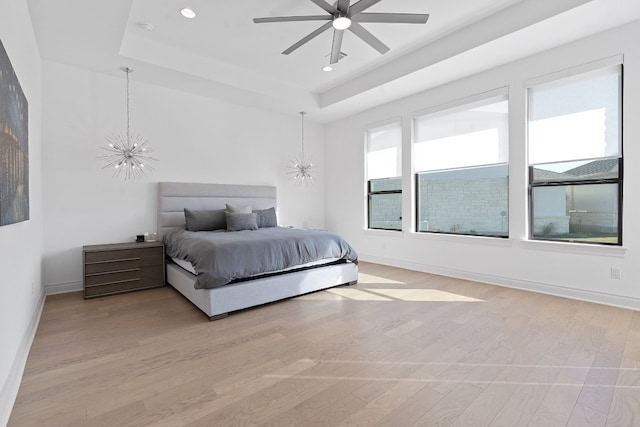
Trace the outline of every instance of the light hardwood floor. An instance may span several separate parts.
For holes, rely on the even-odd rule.
[[[48,296],[9,426],[211,426],[246,425],[299,426],[410,426],[418,425],[517,426],[640,426],[640,313],[599,305],[370,264],[361,262],[359,285],[340,287],[236,313],[213,323],[170,287],[84,301],[79,293]]]

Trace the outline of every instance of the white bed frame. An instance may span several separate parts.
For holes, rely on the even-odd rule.
[[[167,282],[201,310],[212,320],[225,317],[231,312],[340,285],[349,285],[357,283],[358,275],[358,265],[350,262],[325,266],[240,282],[211,289],[194,289],[195,276],[172,262],[167,260]],[[158,185],[158,233],[160,237],[173,228],[185,225],[184,208],[193,209],[224,209],[226,204],[249,204],[255,209],[265,209],[277,206],[276,187],[266,186],[161,182]]]

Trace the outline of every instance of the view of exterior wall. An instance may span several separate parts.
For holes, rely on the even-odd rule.
[[[534,212],[533,225],[533,235],[539,237],[562,235],[569,233],[569,217],[567,211],[567,191],[565,187],[561,186],[555,187],[533,188],[533,208]]]
[[[567,190],[567,213],[570,217],[570,232],[578,234],[589,234],[593,233],[610,234],[616,234],[618,230],[618,209],[617,205],[618,199],[617,195],[618,191],[617,185],[613,184],[602,184],[598,185],[580,186],[569,187]]]
[[[456,233],[475,234],[508,235],[508,178],[469,179],[424,179],[420,189],[420,218],[419,231],[452,232]]]
[[[574,185],[539,188],[534,189],[534,215],[533,234],[538,237],[572,235],[577,236],[595,234],[614,234],[618,233],[617,184],[598,184],[596,185]]]
[[[572,211],[570,214],[570,232],[573,233],[583,234],[602,233],[607,234],[611,233],[616,234],[618,227],[618,220],[616,212],[598,212],[590,211],[586,212],[580,211]]]
[[[401,194],[385,194],[372,197],[371,208],[372,217],[370,218],[369,228],[378,229],[383,229],[400,230],[402,226]]]
[[[402,230],[402,193],[400,192],[390,194],[385,192],[401,190],[401,178],[384,178],[370,181],[370,193],[382,192],[382,194],[370,194],[369,219],[369,228],[377,229]]]
[[[548,215],[540,216],[538,215],[534,217],[533,231],[533,235],[539,237],[563,235],[570,233],[570,217],[565,215],[560,215],[554,216]]]

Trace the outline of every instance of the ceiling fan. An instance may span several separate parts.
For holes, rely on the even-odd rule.
[[[282,52],[286,56],[330,28],[334,28],[333,40],[330,60],[331,64],[337,63],[341,56],[340,51],[345,30],[349,30],[380,53],[384,54],[389,51],[389,47],[364,28],[360,23],[408,23],[423,24],[427,22],[430,14],[388,13],[364,13],[362,12],[382,0],[361,0],[351,5],[351,0],[338,0],[333,6],[324,0],[309,0],[328,13],[328,15],[319,15],[297,16],[254,18],[254,23],[291,22],[296,21],[329,21]]]

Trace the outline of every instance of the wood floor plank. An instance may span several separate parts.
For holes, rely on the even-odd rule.
[[[358,285],[323,291],[234,313],[221,321],[211,322],[171,287],[86,300],[78,293],[48,296],[8,426],[209,426],[213,425],[324,426],[398,426],[441,425],[480,426],[622,426],[640,424],[640,313],[622,309],[362,262]]]
[[[633,426],[640,425],[640,390],[637,386],[636,388],[617,388],[614,392],[610,409],[607,415],[606,426]]]
[[[590,414],[589,420],[597,419],[596,425],[602,420],[606,421],[617,382],[623,355],[626,346],[633,314],[632,312],[612,309],[612,317],[603,341],[593,363],[592,368],[585,379],[585,384],[578,398],[576,408],[587,407],[594,411],[583,411],[582,414]],[[619,369],[609,369],[614,366]],[[595,414],[601,415],[596,418]]]
[[[483,389],[474,385],[462,383],[457,386],[441,399],[432,407],[418,420],[412,426],[447,426],[452,425],[458,421],[460,416],[471,403],[482,393]]]

